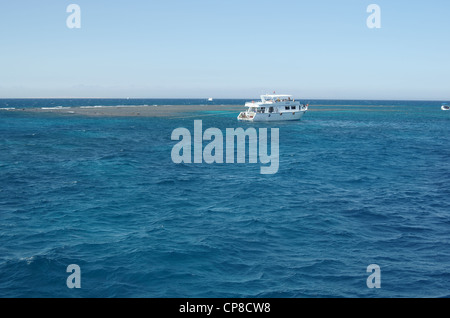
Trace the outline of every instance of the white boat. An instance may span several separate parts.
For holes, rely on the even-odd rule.
[[[294,99],[292,95],[261,95],[261,102],[247,102],[244,106],[248,108],[245,112],[241,112],[237,118],[238,120],[249,121],[281,121],[300,120],[303,115],[308,109],[309,104],[305,105]]]
[[[208,101],[211,102],[213,101],[213,98],[208,98]]]
[[[444,103],[443,103],[441,107],[442,110],[450,110],[450,106],[448,104]]]

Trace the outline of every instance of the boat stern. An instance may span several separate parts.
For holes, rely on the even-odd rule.
[[[253,121],[254,119],[255,114],[254,113],[242,112],[238,115],[237,119],[243,121]]]

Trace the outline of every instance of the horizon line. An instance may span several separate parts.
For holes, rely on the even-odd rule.
[[[202,99],[208,100],[210,98],[202,97],[0,97],[0,100],[11,99],[60,99],[58,100],[65,99],[113,99],[126,100],[149,99],[173,99],[177,100]],[[346,98],[295,98],[301,100],[341,100],[364,101],[431,101],[435,102],[450,101],[450,99],[404,99],[400,98],[388,99],[376,99]],[[212,99],[225,100],[234,100],[238,99],[247,100],[252,100],[252,98],[234,98],[226,97],[228,98],[219,97]]]

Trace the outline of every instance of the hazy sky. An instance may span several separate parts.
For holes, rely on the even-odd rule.
[[[290,0],[177,0],[152,1],[134,0],[28,0],[0,1],[0,97],[133,97],[150,98],[179,97],[252,98],[266,92],[293,93],[299,98],[388,99],[419,99],[450,100],[450,0],[423,1],[387,0],[320,0],[312,1]],[[81,6],[81,29],[68,29],[66,8],[71,2]],[[365,23],[369,15],[366,10],[371,3],[381,6],[381,29],[369,29]]]

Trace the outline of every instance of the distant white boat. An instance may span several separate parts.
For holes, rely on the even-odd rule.
[[[208,101],[212,102],[213,100],[213,98],[208,98]]]
[[[450,106],[446,103],[443,103],[441,107],[441,109],[446,111],[449,110],[450,110]]]
[[[237,119],[243,121],[283,121],[300,120],[303,115],[307,112],[309,104],[304,105],[297,101],[290,95],[261,95],[261,102],[247,102],[245,105],[249,110],[240,113]]]

